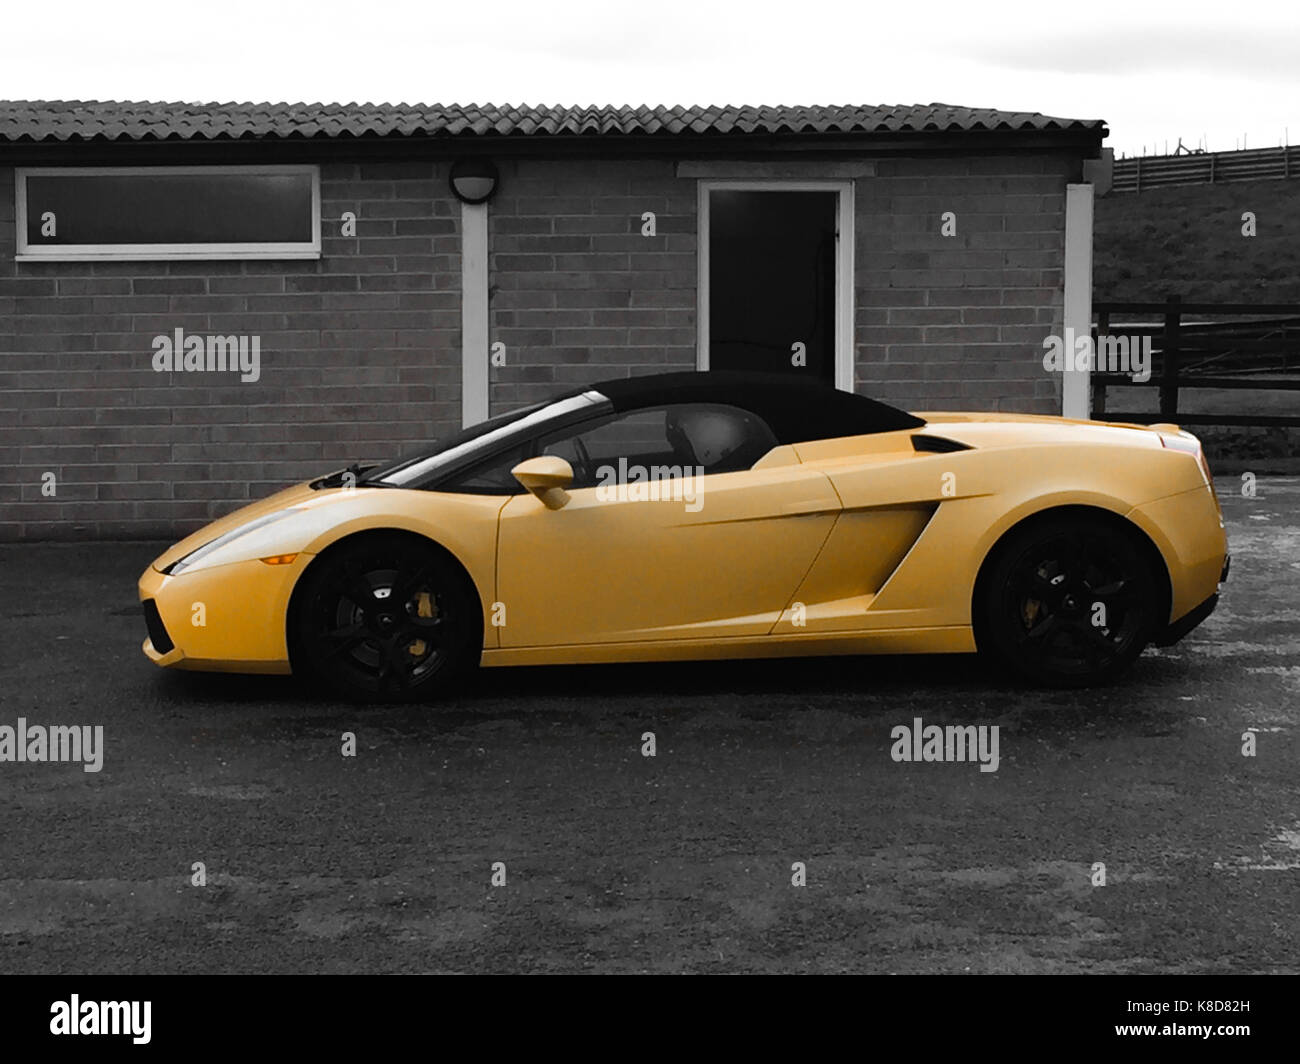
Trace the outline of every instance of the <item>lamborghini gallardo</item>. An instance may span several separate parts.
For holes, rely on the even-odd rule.
[[[704,372],[634,377],[578,388],[546,402],[492,418],[389,464],[352,466],[280,492],[202,528],[157,558],[138,582],[148,633],[143,652],[160,667],[297,674],[349,699],[383,701],[427,699],[476,666],[888,653],[985,653],[1025,681],[1057,687],[1112,682],[1151,644],[1171,645],[1211,614],[1228,568],[1227,540],[1208,465],[1196,438],[1174,425],[1140,426],[999,413],[906,413],[870,399],[790,377]]]

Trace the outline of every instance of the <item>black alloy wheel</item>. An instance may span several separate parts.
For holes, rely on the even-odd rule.
[[[1133,664],[1157,630],[1161,596],[1150,556],[1133,534],[1104,519],[1089,517],[1055,517],[1032,523],[1011,536],[1000,547],[983,584],[984,599],[975,629],[982,649],[988,649],[1023,676],[1053,686],[1079,687],[1112,681]]]
[[[345,542],[320,559],[307,574],[294,599],[289,633],[295,672],[304,671],[324,689],[363,701],[413,701],[428,697],[477,660],[482,638],[481,612],[476,595],[463,571],[445,552],[412,536],[373,533]]]

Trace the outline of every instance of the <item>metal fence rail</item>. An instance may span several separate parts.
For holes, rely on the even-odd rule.
[[[1283,179],[1300,175],[1300,145],[1239,151],[1125,158],[1114,161],[1112,190],[1116,192],[1140,192],[1149,188],[1278,178]]]

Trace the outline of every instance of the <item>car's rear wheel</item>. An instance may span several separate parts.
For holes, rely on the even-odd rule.
[[[414,701],[431,697],[477,660],[482,638],[481,614],[475,591],[460,566],[443,551],[413,536],[371,533],[343,543],[316,561],[296,594],[289,623],[290,648],[295,673],[303,673],[324,690],[360,701]]]
[[[1108,519],[1085,517],[1048,517],[1013,532],[999,547],[982,582],[982,602],[977,603],[976,632],[981,649],[989,651],[1025,678],[1053,686],[1078,687],[1109,682],[1123,673],[1138,658],[1157,628],[1161,594],[1152,559],[1136,536]]]

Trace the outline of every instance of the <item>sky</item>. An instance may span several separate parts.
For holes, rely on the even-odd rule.
[[[0,98],[226,101],[584,104],[905,104],[937,102],[1107,120],[1116,154],[1159,154],[1183,144],[1220,151],[1300,141],[1300,4],[1293,0],[1218,2],[951,2],[947,0],[879,5],[874,0],[720,3],[713,0],[652,0],[646,3],[492,0],[485,2],[370,0],[302,2],[84,1],[8,6],[0,39]]]

